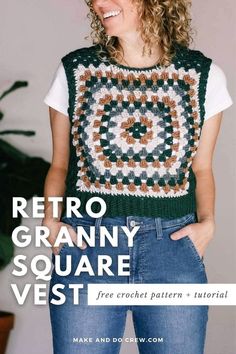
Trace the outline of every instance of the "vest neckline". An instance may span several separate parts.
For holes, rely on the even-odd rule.
[[[156,69],[164,69],[168,67],[161,65],[158,63],[154,65],[146,67],[135,67],[127,66],[123,64],[117,62],[117,61],[110,57],[105,45],[101,44],[97,44],[98,47],[100,45],[106,53],[106,54],[105,58],[108,63],[114,67],[128,71],[145,72],[150,72]],[[176,63],[179,59],[180,54],[181,50],[185,49],[185,47],[181,46],[178,44],[174,44],[175,49],[175,53],[169,65],[169,66]]]

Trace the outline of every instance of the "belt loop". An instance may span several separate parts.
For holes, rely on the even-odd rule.
[[[95,219],[95,232],[96,234],[101,231],[99,230],[103,217],[103,216],[100,217]]]
[[[159,240],[163,239],[162,225],[161,218],[162,217],[156,217],[155,220],[156,230],[157,240]]]

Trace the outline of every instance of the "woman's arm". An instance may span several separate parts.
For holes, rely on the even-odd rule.
[[[191,238],[198,252],[200,257],[204,256],[205,251],[208,244],[213,239],[215,228],[215,186],[212,168],[213,154],[221,124],[223,113],[222,111],[206,121],[203,126],[199,143],[196,155],[194,157],[192,164],[192,168],[195,174],[197,183],[196,188],[197,213],[198,219],[198,223],[190,224],[173,233],[170,237],[174,240],[177,240],[187,235]]]
[[[192,167],[196,177],[197,182],[196,191],[197,207],[197,211],[198,221],[200,222],[205,220],[209,220],[214,223],[215,211],[215,185],[212,167],[213,155],[222,119],[223,112],[221,112],[216,115],[208,119],[203,125],[199,144],[197,152],[193,160]]]
[[[53,220],[52,209],[52,204],[47,201],[48,197],[63,197],[65,192],[65,181],[67,174],[68,165],[69,157],[69,144],[70,122],[68,117],[61,113],[51,107],[49,107],[50,122],[52,134],[53,150],[52,158],[52,162],[45,180],[44,191],[45,205],[44,203],[45,211],[45,215],[44,220]],[[61,215],[62,209],[62,202],[59,208],[59,216],[57,220],[59,221]]]
[[[71,239],[76,243],[77,234],[70,225],[60,222],[60,218],[62,210],[62,204],[60,202],[58,219],[53,217],[52,208],[52,203],[48,202],[48,197],[64,197],[65,191],[65,182],[67,174],[70,149],[69,143],[70,131],[70,124],[69,117],[50,107],[49,108],[50,120],[52,135],[53,147],[52,162],[45,180],[44,191],[44,196],[45,200],[44,207],[45,216],[42,221],[42,226],[46,226],[50,230],[50,234],[48,240],[53,246],[61,226],[67,226]],[[52,247],[54,254],[58,254],[62,245],[58,247]],[[86,243],[83,241],[81,249],[86,248]]]

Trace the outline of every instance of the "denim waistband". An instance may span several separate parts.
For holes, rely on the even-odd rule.
[[[94,226],[97,228],[101,226],[106,226],[107,228],[115,226],[126,226],[130,228],[136,226],[140,226],[140,231],[150,231],[155,229],[161,231],[163,229],[185,224],[183,223],[193,222],[197,220],[196,212],[192,212],[181,217],[175,218],[151,217],[135,216],[129,215],[131,216],[125,216],[109,217],[109,216],[94,218],[85,213],[81,213],[82,217],[78,217],[74,214],[69,218],[65,216],[61,219],[64,220],[63,218],[70,219],[71,223],[75,225],[88,226]]]

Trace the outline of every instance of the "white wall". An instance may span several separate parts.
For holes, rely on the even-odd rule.
[[[50,85],[52,77],[61,57],[68,52],[85,45],[91,44],[83,38],[89,33],[89,26],[86,17],[86,7],[83,1],[72,0],[68,1],[58,0],[9,0],[0,3],[0,15],[1,25],[0,38],[1,48],[0,65],[1,69],[0,92],[8,87],[16,80],[29,80],[29,87],[21,89],[10,95],[2,101],[1,108],[6,112],[6,116],[1,125],[2,129],[20,128],[32,129],[37,132],[36,136],[29,138],[17,136],[9,136],[8,141],[31,155],[41,156],[50,161],[51,155],[51,137],[47,106],[43,103],[43,99]],[[214,241],[210,244],[206,254],[206,265],[208,272],[209,282],[216,283],[235,283],[236,266],[235,261],[235,234],[236,228],[234,215],[236,210],[235,185],[235,115],[234,106],[225,112],[214,159],[214,165],[217,194],[216,216],[217,228]],[[235,21],[235,5],[234,0],[217,0],[213,2],[209,0],[195,0],[193,5],[194,23],[198,31],[195,47],[213,59],[225,72],[228,79],[228,86],[231,94],[235,100]],[[31,354],[52,353],[49,317],[47,307],[34,306],[31,300],[21,307],[17,305],[10,290],[10,285],[13,281],[11,274],[12,265],[9,265],[0,275],[0,306],[6,310],[16,313],[16,322],[14,331],[12,331],[7,354]],[[207,340],[206,354],[234,354],[236,349],[235,330],[236,317],[235,309],[230,307],[211,307]],[[129,314],[125,337],[134,335],[131,320]],[[126,345],[122,347],[122,353],[130,352],[137,353],[136,345]],[[32,219],[23,223],[33,227],[38,223]],[[28,251],[29,258],[33,257],[35,250],[32,246]],[[26,280],[32,282],[31,275]]]

